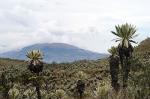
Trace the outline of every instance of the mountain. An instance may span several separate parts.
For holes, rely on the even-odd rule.
[[[79,60],[85,60],[83,59],[90,60],[94,60],[104,58],[108,56],[107,54],[102,54],[94,52],[93,52],[79,48],[68,44],[60,43],[50,43],[52,44],[46,43],[42,43],[44,44],[37,44],[25,47],[18,51],[11,51],[4,53],[0,54],[0,57],[7,58],[23,60],[26,60],[26,53],[29,51],[36,49],[38,49],[42,51],[44,55],[44,61],[49,63],[54,62],[60,63],[63,62],[71,62]]]

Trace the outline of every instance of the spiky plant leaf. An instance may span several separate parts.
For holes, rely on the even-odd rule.
[[[41,52],[39,51],[41,50],[33,50],[29,52],[28,52],[26,56],[28,57],[29,61],[28,69],[33,72],[36,73],[42,72],[43,68],[43,62],[42,61],[43,57],[41,56],[43,56]]]
[[[37,64],[43,59],[43,56],[40,50],[33,50],[29,52],[27,52],[27,55],[26,55],[31,63],[31,60],[35,66]]]
[[[117,48],[113,46],[109,49],[108,48],[108,52],[112,55],[113,55],[113,56],[118,54]]]
[[[115,32],[113,31],[110,32],[120,38],[119,40],[118,37],[116,41],[120,41],[120,45],[125,47],[128,48],[129,47],[129,43],[131,42],[134,43],[136,42],[132,40],[133,38],[137,36],[137,34],[135,34],[137,29],[136,28],[135,26],[127,23],[125,24],[120,25],[122,26],[119,25],[115,26],[116,31]]]

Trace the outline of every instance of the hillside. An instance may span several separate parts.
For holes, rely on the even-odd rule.
[[[108,99],[107,97],[109,92],[111,88],[110,84],[110,80],[109,67],[107,59],[102,59],[98,60],[86,60],[78,61],[70,63],[62,63],[60,64],[56,63],[48,64],[44,64],[44,69],[42,73],[39,75],[41,75],[40,79],[42,95],[42,99],[50,99],[44,97],[54,97],[51,99],[58,99],[55,97],[58,97],[56,91],[60,89],[64,90],[64,96],[69,97],[64,99],[77,99],[72,97],[77,97],[76,90],[76,83],[79,78],[78,79],[77,73],[82,70],[85,74],[85,76],[84,80],[86,84],[85,94],[84,95],[84,99],[100,99],[102,98],[94,98],[97,97],[103,97],[102,99]],[[149,53],[150,49],[147,45],[149,41],[149,40],[146,39],[138,46],[135,49],[134,56],[132,62],[132,68],[129,77],[129,88],[127,89],[128,94],[130,98],[128,99],[149,99],[148,97],[150,92],[149,89],[150,78],[149,80],[150,68],[149,69],[150,64],[150,56],[146,53]],[[35,76],[35,75],[30,72],[27,68],[27,63],[23,61],[14,60],[8,59],[0,59],[0,74],[1,76],[3,72],[4,73],[7,80],[6,84],[10,85],[9,86],[8,88],[12,88],[13,84],[16,84],[16,88],[20,91],[19,93],[19,97],[27,96],[29,96],[24,93],[30,91],[31,89],[32,96],[31,94],[31,99],[32,99],[36,96],[34,88],[34,86],[32,83],[36,81]],[[6,89],[0,85],[0,93],[6,91]],[[148,51],[143,50],[143,51],[136,49],[143,49],[142,47]],[[121,97],[124,93],[120,93]],[[120,81],[121,79],[121,74],[120,76]],[[138,98],[133,98],[133,97],[137,97]],[[0,80],[2,81],[2,77]],[[9,83],[12,82],[14,83]]]
[[[0,54],[0,57],[9,58],[13,59],[26,60],[26,54],[29,50],[30,51],[34,49],[38,49],[41,50],[44,54],[44,61],[48,63],[55,62],[59,63],[64,62],[71,62],[79,60],[85,60],[83,59],[90,60],[94,60],[103,58],[109,56],[106,54],[102,54],[93,52],[79,48],[68,44],[60,43],[53,43],[51,44],[45,43],[41,44],[37,44],[25,47],[18,51],[12,51]]]
[[[137,52],[143,52],[150,51],[150,37],[148,37],[148,38],[142,41],[136,49]]]
[[[75,89],[76,85],[76,81],[79,79],[76,74],[80,71],[84,71],[87,77],[85,80],[86,82],[86,87],[87,93],[85,97],[89,97],[89,95],[93,93],[96,89],[96,88],[99,84],[99,82],[108,81],[109,79],[107,60],[103,59],[103,60],[88,61],[86,60],[78,61],[71,63],[63,63],[59,64],[55,63],[49,64],[45,64],[44,67],[43,73],[39,74],[42,76],[47,78],[42,78],[40,79],[45,81],[41,84],[42,88],[41,90],[50,92],[50,94],[53,93],[58,89],[63,89],[68,95],[68,97],[76,97],[76,91]],[[35,76],[27,69],[27,63],[26,63],[23,61],[14,60],[8,59],[0,59],[1,64],[0,65],[0,76],[2,72],[5,72],[5,75],[7,75],[7,79],[10,80],[12,80],[14,84],[15,83],[20,82],[20,84],[18,88],[21,89],[26,88],[27,91],[30,87],[33,92],[33,88],[34,88],[31,83],[32,81],[33,83],[34,79],[30,79]],[[24,94],[23,91],[20,91],[21,96],[22,95]],[[0,95],[2,90],[0,86]],[[41,98],[44,99],[49,99],[47,98]],[[69,99],[74,99],[72,98],[66,98]],[[2,80],[1,78],[0,81]],[[54,99],[56,98],[51,98]]]

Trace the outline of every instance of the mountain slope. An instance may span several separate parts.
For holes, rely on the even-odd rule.
[[[144,40],[140,43],[138,47],[136,47],[135,51],[141,52],[145,51],[143,52],[150,51],[150,37],[148,37],[148,38]]]
[[[62,62],[71,62],[73,61],[86,59],[89,60],[93,60],[103,58],[108,56],[105,54],[101,54],[97,53],[82,49],[79,48],[68,44],[60,43],[53,43],[51,44],[45,43],[41,44],[37,44],[25,47],[22,49],[18,51],[12,51],[0,54],[0,57],[9,58],[24,60],[26,59],[26,53],[31,50],[36,49],[37,49],[41,50],[44,54],[44,61],[49,63],[54,61],[59,63]]]

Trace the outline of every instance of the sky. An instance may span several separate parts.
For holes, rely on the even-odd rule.
[[[131,24],[136,25],[138,37],[135,38],[136,41],[139,42],[150,36],[150,14],[149,10],[150,8],[149,3],[150,5],[150,0],[0,0],[0,53],[5,52],[12,50],[18,50],[26,46],[38,43],[65,43],[77,46],[78,47],[96,52],[103,53],[107,53],[107,49],[114,45],[118,45],[113,39],[117,38],[109,31],[115,31],[115,25],[122,24],[127,22]]]

